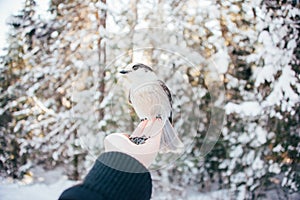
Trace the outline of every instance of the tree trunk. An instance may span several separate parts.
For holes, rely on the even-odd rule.
[[[101,36],[98,41],[98,51],[99,71],[99,89],[100,95],[99,100],[100,104],[104,99],[105,95],[105,76],[106,72],[105,68],[106,60],[106,46],[105,41],[104,41],[102,36]],[[106,25],[107,11],[102,9],[100,11],[100,17],[97,11],[96,16],[100,24],[99,23],[100,28],[101,26],[105,29],[106,29]],[[104,109],[102,108],[100,108],[99,113],[99,118],[100,120],[104,118]],[[106,4],[106,0],[102,0],[100,1],[104,4]]]

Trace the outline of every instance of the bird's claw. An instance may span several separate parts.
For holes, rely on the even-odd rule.
[[[148,120],[147,118],[142,118],[140,121],[142,122]]]
[[[157,115],[155,119],[157,119],[162,120],[162,116],[160,115],[161,114]]]

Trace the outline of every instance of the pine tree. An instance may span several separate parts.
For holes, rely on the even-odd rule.
[[[94,160],[103,150],[103,140],[106,135],[115,132],[130,132],[136,127],[138,120],[133,110],[127,102],[127,96],[123,90],[123,84],[117,75],[119,69],[132,62],[144,62],[152,66],[162,80],[166,82],[173,94],[173,112],[174,126],[187,147],[186,153],[179,158],[161,154],[152,168],[159,169],[154,173],[154,194],[164,194],[166,199],[174,199],[174,195],[184,197],[189,195],[185,192],[189,187],[204,192],[220,189],[230,189],[233,199],[252,199],[263,198],[266,192],[275,188],[279,194],[288,198],[288,193],[299,191],[299,111],[299,30],[297,22],[299,18],[299,7],[288,2],[274,1],[153,1],[143,2],[136,0],[121,2],[117,8],[113,1],[52,0],[50,6],[51,18],[42,21],[35,13],[34,1],[27,0],[21,13],[10,21],[11,29],[7,54],[1,58],[1,64],[0,129],[0,161],[1,173],[19,177],[30,168],[39,165],[50,168],[60,165],[64,166],[70,179],[79,179]],[[160,168],[176,160],[176,167]],[[226,113],[226,119],[221,133],[222,123]],[[138,29],[145,26],[150,28]]]
[[[11,112],[15,122],[13,131],[17,134],[16,138],[18,142],[18,154],[26,156],[27,167],[33,167],[38,164],[49,169],[64,163],[71,179],[78,179],[80,174],[86,169],[85,163],[87,151],[99,153],[102,148],[102,140],[105,133],[99,131],[105,129],[105,122],[97,123],[103,119],[103,107],[102,103],[105,90],[103,83],[105,82],[105,51],[102,47],[103,42],[94,43],[102,39],[99,33],[100,22],[104,25],[103,18],[97,8],[96,3],[71,1],[66,3],[52,2],[52,19],[46,22],[37,21],[29,27],[26,27],[20,35],[24,34],[28,40],[27,45],[22,45],[24,53],[19,55],[24,65],[16,83],[11,83],[12,92],[21,92],[16,101],[23,103],[15,105],[11,102],[7,103],[13,108]],[[37,16],[32,15],[33,19],[38,19]],[[88,140],[94,142],[94,144],[87,143]],[[21,20],[22,23],[30,24]],[[6,67],[11,70],[10,65]]]
[[[299,105],[300,101],[299,96],[300,92],[299,69],[299,28],[297,23],[299,20],[299,8],[292,2],[276,1],[278,2],[264,1],[261,7],[257,11],[258,20],[257,27],[259,33],[256,48],[256,53],[249,57],[249,61],[255,62],[254,76],[255,80],[254,85],[256,94],[267,119],[265,126],[270,135],[268,142],[269,147],[265,154],[265,161],[268,167],[266,174],[268,178],[265,183],[267,188],[276,187],[278,193],[288,199],[288,193],[299,192],[299,144],[299,127],[296,125],[299,124],[299,118],[296,113],[299,112]]]
[[[7,175],[17,178],[21,177],[26,171],[26,167],[20,168],[21,166],[25,164],[29,153],[21,151],[22,141],[24,138],[24,134],[18,130],[22,125],[21,124],[17,125],[19,120],[22,124],[27,117],[22,114],[20,104],[26,103],[26,99],[21,97],[23,96],[22,85],[18,81],[30,68],[30,66],[24,58],[28,52],[32,50],[33,44],[33,39],[35,36],[35,24],[37,23],[35,17],[35,1],[31,0],[26,0],[24,3],[24,7],[20,12],[9,19],[8,24],[10,27],[10,33],[8,37],[10,42],[6,50],[6,54],[1,57],[1,82],[1,128],[0,132],[1,144],[1,173]]]

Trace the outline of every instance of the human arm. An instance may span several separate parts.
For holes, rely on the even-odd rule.
[[[150,173],[139,161],[125,153],[117,152],[107,152],[100,155],[93,167],[85,178],[83,183],[72,187],[64,191],[58,200],[121,200],[147,200],[151,198],[152,185]]]

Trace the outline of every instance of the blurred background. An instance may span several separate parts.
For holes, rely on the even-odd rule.
[[[46,199],[82,179],[103,149],[103,138],[113,132],[132,132],[139,120],[128,103],[126,94],[120,88],[118,70],[132,62],[142,62],[151,66],[166,83],[173,93],[174,124],[186,146],[186,152],[168,165],[159,165],[152,172],[154,186],[152,199],[299,199],[300,181],[300,105],[299,0],[231,0],[227,1],[215,0],[123,0],[56,0],[42,1],[27,0],[18,2],[11,15],[6,1],[1,1],[2,20],[7,24],[2,27],[0,69],[0,194],[1,199],[19,199],[13,194],[20,185],[26,185],[26,192],[30,187],[44,191],[40,187],[43,183],[50,196],[38,198]]]

